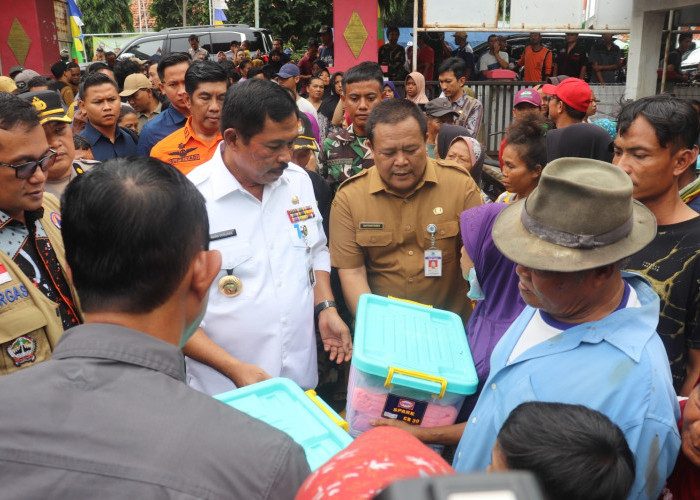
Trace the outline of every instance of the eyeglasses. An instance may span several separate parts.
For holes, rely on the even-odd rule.
[[[16,178],[24,180],[30,178],[34,173],[37,167],[40,167],[44,173],[54,164],[57,152],[49,148],[49,153],[38,160],[23,163],[16,165],[0,162],[0,165],[15,169]]]

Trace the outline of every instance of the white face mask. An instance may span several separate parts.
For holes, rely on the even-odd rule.
[[[481,288],[477,277],[473,266],[465,277],[463,274],[464,279],[470,284],[470,288],[467,294],[467,297],[473,300],[484,300],[485,297]]]
[[[184,346],[194,334],[199,327],[202,320],[205,314],[207,308],[209,296],[209,292],[208,292],[203,301],[202,308],[200,313],[186,329],[183,333],[181,337],[179,347],[183,348]]]

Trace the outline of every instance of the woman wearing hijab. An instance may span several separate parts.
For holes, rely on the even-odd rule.
[[[493,201],[483,189],[482,174],[485,157],[484,151],[482,145],[475,139],[469,136],[458,136],[452,140],[445,159],[456,162],[470,173],[472,177],[479,187],[481,191],[482,203],[492,203]]]
[[[426,104],[429,100],[425,93],[425,78],[420,72],[411,72],[406,78],[405,82],[406,98],[416,104]]]
[[[389,81],[385,81],[382,88],[382,99],[385,100],[396,98],[399,98],[400,96],[393,82]]]
[[[438,132],[436,144],[437,153],[440,159],[455,161],[468,171],[481,190],[483,203],[491,203],[500,194],[501,190],[497,189],[489,176],[485,191],[483,169],[485,157],[485,152],[483,147],[477,140],[470,137],[469,132],[465,127],[454,125],[443,125]]]
[[[330,91],[329,95],[323,97],[323,101],[317,112],[325,115],[329,122],[332,120],[335,109],[340,100],[340,96],[342,93],[342,82],[343,72],[336,72],[331,76]]]

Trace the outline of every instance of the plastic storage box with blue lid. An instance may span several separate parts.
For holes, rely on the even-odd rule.
[[[354,438],[371,427],[368,420],[379,417],[398,419],[413,425],[431,427],[454,424],[465,397],[477,391],[478,379],[461,318],[453,313],[416,304],[365,293],[359,300],[356,318],[355,338],[348,390],[346,414],[350,433]]]
[[[338,414],[312,391],[305,392],[297,385],[287,378],[275,378],[214,396],[217,399],[288,434],[304,449],[311,470],[315,470],[352,442],[352,438],[343,428],[347,429],[347,425]]]

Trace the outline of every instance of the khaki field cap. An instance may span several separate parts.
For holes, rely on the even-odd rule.
[[[632,182],[623,170],[609,163],[591,159],[573,158],[560,158],[548,164],[544,169],[538,185],[526,199],[517,202],[503,210],[496,221],[492,234],[495,244],[506,257],[519,264],[532,269],[567,272],[591,269],[616,262],[644,248],[656,236],[656,221],[652,212],[632,198]]]
[[[142,89],[148,89],[153,87],[150,81],[146,76],[141,73],[135,73],[127,76],[124,82],[124,87],[123,91],[118,94],[123,97],[128,97],[134,94],[138,91]]]

